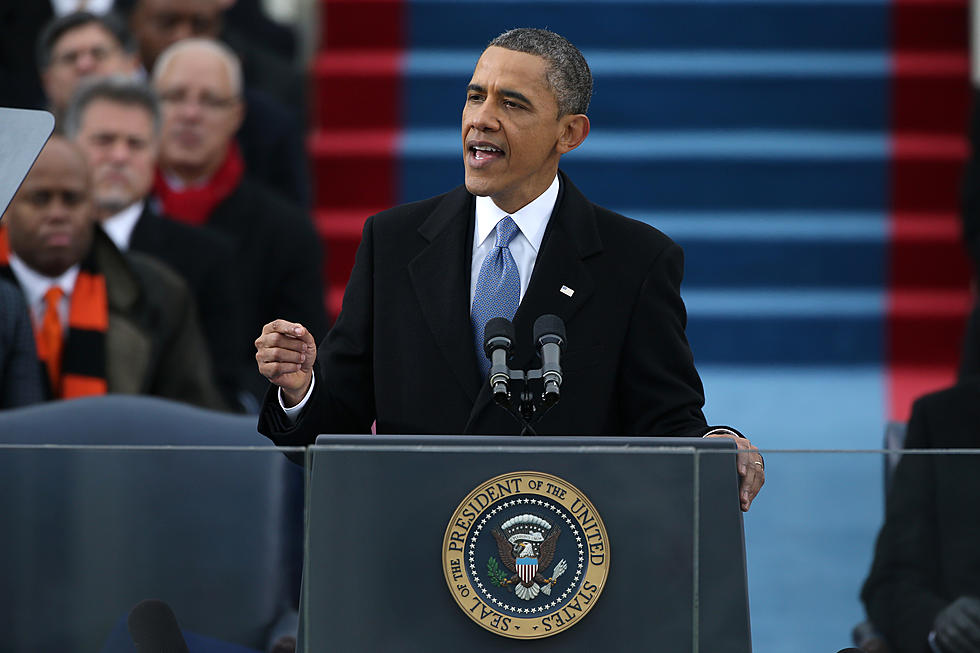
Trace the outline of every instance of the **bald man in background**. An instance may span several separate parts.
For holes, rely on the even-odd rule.
[[[263,53],[262,42],[244,38],[224,25],[224,11],[228,3],[221,0],[134,0],[128,19],[130,29],[137,42],[141,62],[147,71],[153,70],[162,52],[174,44],[189,38],[197,38],[223,41],[238,56],[243,78],[241,94],[246,109],[236,135],[251,177],[259,180],[286,199],[302,207],[310,206],[311,189],[303,138],[306,120],[305,75],[295,66]]]
[[[207,350],[199,328],[194,304],[184,282],[173,272],[149,258],[135,254],[124,256],[96,224],[90,178],[83,154],[70,141],[55,135],[45,146],[7,211],[0,229],[0,275],[18,283],[33,314],[40,359],[44,364],[48,398],[72,398],[110,393],[149,394],[221,409],[224,405],[214,384]]]
[[[321,337],[327,330],[319,240],[307,215],[253,179],[234,137],[244,115],[241,69],[236,55],[222,42],[204,39],[185,39],[171,46],[157,59],[152,81],[161,102],[163,120],[160,141],[159,169],[154,188],[163,213],[191,225],[215,231],[233,243],[232,267],[240,289],[243,325],[248,335],[237,342],[238,356],[254,360],[254,336],[268,320],[268,315],[290,315]],[[249,390],[259,406],[268,384],[253,366],[247,379]]]

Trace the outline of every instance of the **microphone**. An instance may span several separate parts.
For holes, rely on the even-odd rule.
[[[165,602],[155,599],[147,599],[137,604],[130,613],[127,621],[129,631],[138,653],[189,653],[187,645],[182,635],[176,618],[171,608]]]
[[[510,321],[502,317],[496,317],[488,321],[485,327],[484,338],[484,350],[491,363],[489,374],[489,381],[495,403],[506,405],[510,397],[510,375],[507,363],[511,350],[516,339],[514,327]]]
[[[542,398],[544,407],[549,407],[555,404],[560,398],[560,388],[562,381],[562,375],[560,363],[560,357],[566,347],[565,325],[561,318],[552,314],[545,314],[536,319],[533,328],[533,337],[542,362],[541,374],[544,384],[544,388]]]

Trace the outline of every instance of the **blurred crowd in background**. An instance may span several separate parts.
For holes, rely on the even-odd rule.
[[[327,330],[320,246],[310,219],[311,189],[305,148],[306,90],[303,37],[287,23],[276,22],[258,0],[84,0],[80,2],[8,2],[0,7],[4,33],[0,50],[0,106],[49,110],[56,118],[56,132],[5,214],[0,233],[0,276],[10,300],[3,313],[18,344],[0,347],[7,361],[0,382],[0,407],[7,408],[39,400],[118,392],[157,395],[224,410],[255,412],[266,385],[255,369],[253,341],[272,315],[306,324],[319,339]],[[32,320],[17,312],[9,284],[19,285]],[[311,6],[279,3],[281,10],[296,11],[313,11]],[[25,337],[32,321],[34,338]],[[45,365],[29,364],[37,356]]]

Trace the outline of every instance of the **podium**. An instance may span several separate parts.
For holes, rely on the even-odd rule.
[[[751,652],[743,528],[733,442],[727,439],[671,438],[337,436],[322,435],[308,451],[307,518],[300,637],[303,651],[378,651],[636,651],[744,653]]]

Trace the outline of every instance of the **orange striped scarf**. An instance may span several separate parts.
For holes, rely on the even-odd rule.
[[[85,396],[106,394],[108,389],[106,375],[106,335],[109,319],[109,310],[105,276],[95,269],[93,257],[90,253],[83,261],[69,301],[69,312],[68,329],[63,346],[60,377],[52,384],[49,379],[49,397],[67,399]],[[0,274],[17,282],[9,266],[10,253],[8,237],[5,226],[0,226]],[[40,325],[35,325],[36,334]]]

